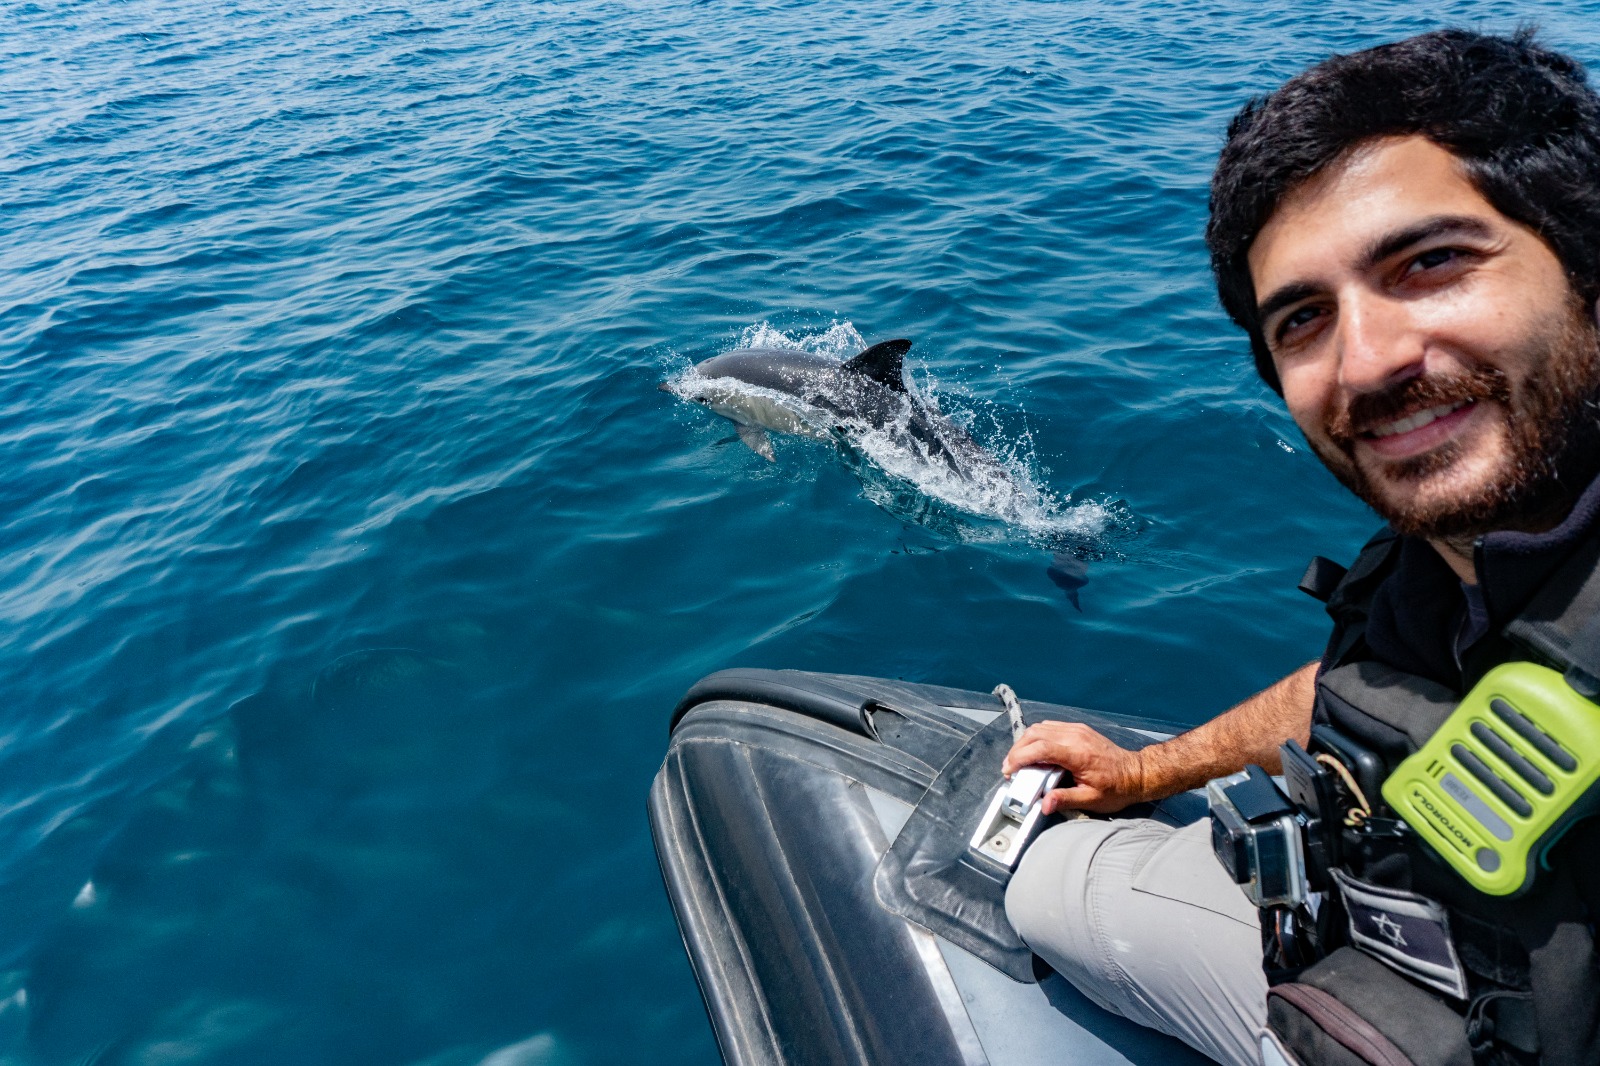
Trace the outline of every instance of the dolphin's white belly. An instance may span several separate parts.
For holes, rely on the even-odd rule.
[[[725,386],[712,386],[701,389],[701,401],[712,411],[735,422],[759,427],[776,432],[819,439],[827,439],[828,433],[808,420],[797,407],[788,406],[768,396]]]

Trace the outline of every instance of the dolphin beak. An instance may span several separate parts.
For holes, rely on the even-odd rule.
[[[657,385],[658,391],[667,392],[672,392],[670,386],[667,382],[663,382]]]

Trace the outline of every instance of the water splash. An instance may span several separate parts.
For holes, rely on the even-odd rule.
[[[744,328],[734,349],[753,348],[779,348],[799,350],[814,354],[829,356],[843,361],[860,352],[868,346],[862,335],[848,322],[835,322],[819,332],[790,334],[774,327],[765,320]]]
[[[838,427],[835,417],[819,409],[796,405],[792,397],[729,379],[717,379],[714,384],[698,377],[691,366],[678,367],[663,387],[686,400],[704,402],[722,390],[782,403],[799,414],[809,436],[831,438],[862,483],[863,496],[895,516],[961,543],[1016,543],[1096,557],[1109,554],[1111,541],[1136,529],[1138,523],[1121,501],[1074,500],[1047,487],[1030,428],[1008,429],[1000,409],[991,401],[978,399],[958,387],[940,393],[940,385],[925,371],[905,375],[909,393],[919,402],[967,430],[994,462],[974,463],[963,475],[929,452],[900,422],[877,429],[863,426]],[[820,331],[790,333],[763,321],[745,327],[731,349],[779,347],[846,360],[868,346],[851,322],[835,322]],[[954,405],[940,402],[953,393]]]

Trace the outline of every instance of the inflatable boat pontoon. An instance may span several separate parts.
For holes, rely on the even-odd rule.
[[[1011,929],[1002,906],[1009,870],[969,847],[1000,782],[999,767],[1012,738],[1008,717],[994,695],[863,677],[740,668],[711,675],[691,688],[673,714],[670,747],[650,794],[649,813],[664,880],[725,1061],[736,1066],[827,1063],[884,1066],[1039,1066],[1046,1063],[1187,1065],[1206,1062],[1182,1044],[1103,1011],[1032,955]],[[1171,732],[1145,719],[1024,701],[1025,722],[1054,719],[1086,721],[1123,745],[1137,748]],[[1206,815],[1203,797],[1189,793],[1135,812],[1184,823]]]

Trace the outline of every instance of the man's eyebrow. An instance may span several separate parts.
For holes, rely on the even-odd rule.
[[[1263,323],[1271,316],[1283,308],[1315,295],[1318,291],[1317,287],[1307,282],[1295,282],[1279,288],[1257,306],[1256,313],[1256,322]]]
[[[1481,239],[1491,236],[1490,227],[1481,220],[1470,216],[1440,215],[1424,219],[1401,230],[1376,238],[1365,251],[1362,266],[1368,269],[1399,252],[1422,241],[1443,236],[1475,237]]]
[[[1493,234],[1486,222],[1470,216],[1440,215],[1424,219],[1399,231],[1383,235],[1373,241],[1364,251],[1361,264],[1363,269],[1370,269],[1391,256],[1419,242],[1443,236],[1486,238]],[[1256,311],[1256,322],[1263,323],[1274,314],[1286,307],[1316,294],[1319,288],[1309,282],[1294,282],[1279,288],[1258,304]]]

